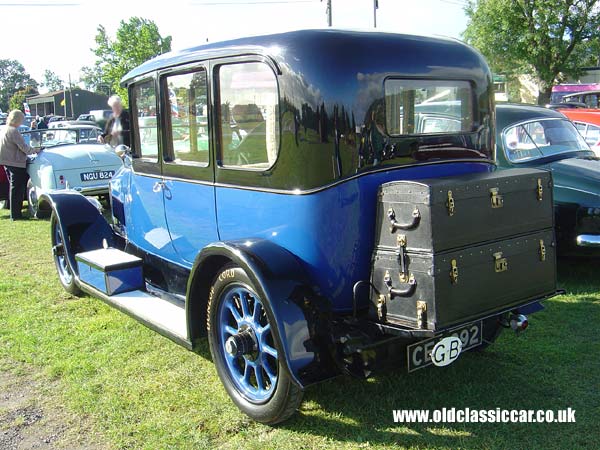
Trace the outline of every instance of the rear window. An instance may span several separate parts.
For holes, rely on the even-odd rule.
[[[391,135],[415,135],[457,133],[472,131],[474,126],[473,109],[473,93],[470,83],[465,81],[445,80],[427,80],[387,79],[384,84],[387,133]]]

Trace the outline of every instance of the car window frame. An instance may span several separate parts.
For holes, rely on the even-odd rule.
[[[161,138],[163,142],[163,151],[160,158],[163,176],[170,178],[178,178],[191,181],[208,182],[214,182],[214,132],[212,116],[213,112],[211,85],[211,65],[209,60],[202,60],[181,66],[171,67],[158,71],[157,80],[160,90],[160,98],[161,110],[166,113],[161,115]],[[199,68],[204,70],[206,75],[207,114],[208,144],[208,160],[206,165],[197,165],[177,163],[173,160],[174,154],[170,132],[171,130],[170,109],[168,93],[168,88],[166,81],[168,77],[187,74],[196,72]]]
[[[474,84],[471,80],[461,78],[447,77],[422,77],[417,76],[413,77],[390,75],[383,78],[381,87],[382,97],[384,104],[384,115],[383,126],[386,136],[396,139],[401,138],[413,138],[443,135],[457,136],[471,133],[479,126],[479,118],[477,114],[478,109],[477,100]],[[417,133],[405,134],[392,134],[388,128],[388,120],[386,112],[387,108],[386,101],[386,94],[385,85],[388,80],[413,81],[417,81],[456,82],[460,82],[468,84],[470,90],[472,119],[471,128],[468,130],[463,130],[456,132]],[[425,113],[425,114],[434,115],[437,113]],[[462,122],[462,118],[459,120]]]
[[[160,93],[158,79],[158,74],[155,72],[143,76],[132,81],[128,87],[128,92],[130,116],[132,161],[133,172],[157,176],[162,176],[162,166],[161,161],[163,152],[161,119],[162,113],[160,106]],[[155,106],[157,113],[157,158],[152,158],[144,157],[139,153],[140,148],[138,122],[136,103],[137,100],[133,93],[136,87],[147,82],[152,82],[155,90]]]
[[[569,119],[565,117],[564,118],[558,117],[538,117],[512,123],[503,128],[501,134],[502,149],[504,156],[509,163],[517,165],[530,163],[547,157],[549,156],[542,156],[535,158],[531,158],[520,161],[515,161],[510,158],[507,150],[506,141],[506,134],[509,129],[514,128],[535,122],[550,121],[565,121],[572,124],[576,132],[580,135],[585,143],[585,138],[580,133],[573,122]],[[589,149],[577,149],[556,153],[554,156],[580,152],[593,152],[587,143]]]
[[[272,60],[262,55],[244,55],[222,58],[211,61],[211,69],[213,97],[213,130],[215,172],[221,172],[221,174],[232,173],[253,173],[259,176],[270,173],[276,165],[281,155],[282,135],[282,120],[281,89],[279,77],[281,73],[280,69],[274,65]],[[222,142],[221,125],[220,121],[221,113],[220,81],[219,72],[221,66],[243,64],[245,63],[259,63],[263,64],[269,68],[274,76],[276,90],[278,115],[277,120],[278,129],[277,144],[277,155],[272,164],[268,167],[257,168],[237,166],[224,166],[222,163]],[[225,179],[232,177],[225,175]]]

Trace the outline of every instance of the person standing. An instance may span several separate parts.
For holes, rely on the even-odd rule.
[[[97,139],[102,143],[106,143],[114,147],[122,144],[130,147],[130,141],[129,135],[130,129],[130,121],[129,112],[123,108],[121,97],[114,95],[108,99],[108,104],[112,110],[112,114],[109,120],[107,121],[104,133]]]
[[[10,216],[13,221],[23,219],[21,210],[27,186],[28,176],[26,167],[27,161],[27,155],[38,153],[41,149],[34,149],[27,144],[18,129],[23,123],[25,118],[24,114],[19,110],[14,110],[9,113],[6,126],[0,133],[0,165],[4,165],[7,172],[10,184],[10,191],[9,195],[10,207]]]

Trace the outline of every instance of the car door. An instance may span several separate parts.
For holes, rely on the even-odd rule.
[[[162,167],[160,158],[161,150],[157,103],[157,85],[155,77],[134,83],[130,90],[130,94],[132,122],[132,171],[130,181],[130,197],[127,201],[126,215],[128,240],[134,245],[146,253],[174,262],[179,258],[172,244],[165,217],[164,206]]]
[[[208,244],[219,240],[216,220],[214,182],[214,173],[210,158],[211,146],[209,119],[207,68],[203,65],[198,64],[189,67],[163,72],[160,79],[163,107],[164,144],[163,161],[163,181],[162,188],[164,197],[165,215],[172,243],[181,264],[191,266],[200,250]]]

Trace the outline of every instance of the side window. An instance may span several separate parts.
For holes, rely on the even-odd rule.
[[[279,114],[277,80],[272,70],[265,63],[253,62],[246,63],[223,65],[218,68],[219,90],[219,121],[221,152],[221,164],[225,167],[262,170],[267,169],[273,165],[277,157],[279,145]]]
[[[136,134],[134,139],[137,143],[136,156],[147,159],[158,159],[158,133],[156,111],[156,94],[155,85],[153,80],[148,80],[133,87],[133,106],[132,110],[134,117]]]
[[[209,147],[207,103],[207,79],[205,70],[202,69],[191,73],[173,75],[166,78],[166,85],[168,92],[169,129],[168,136],[170,143],[173,163],[197,166],[207,166],[209,161]]]

